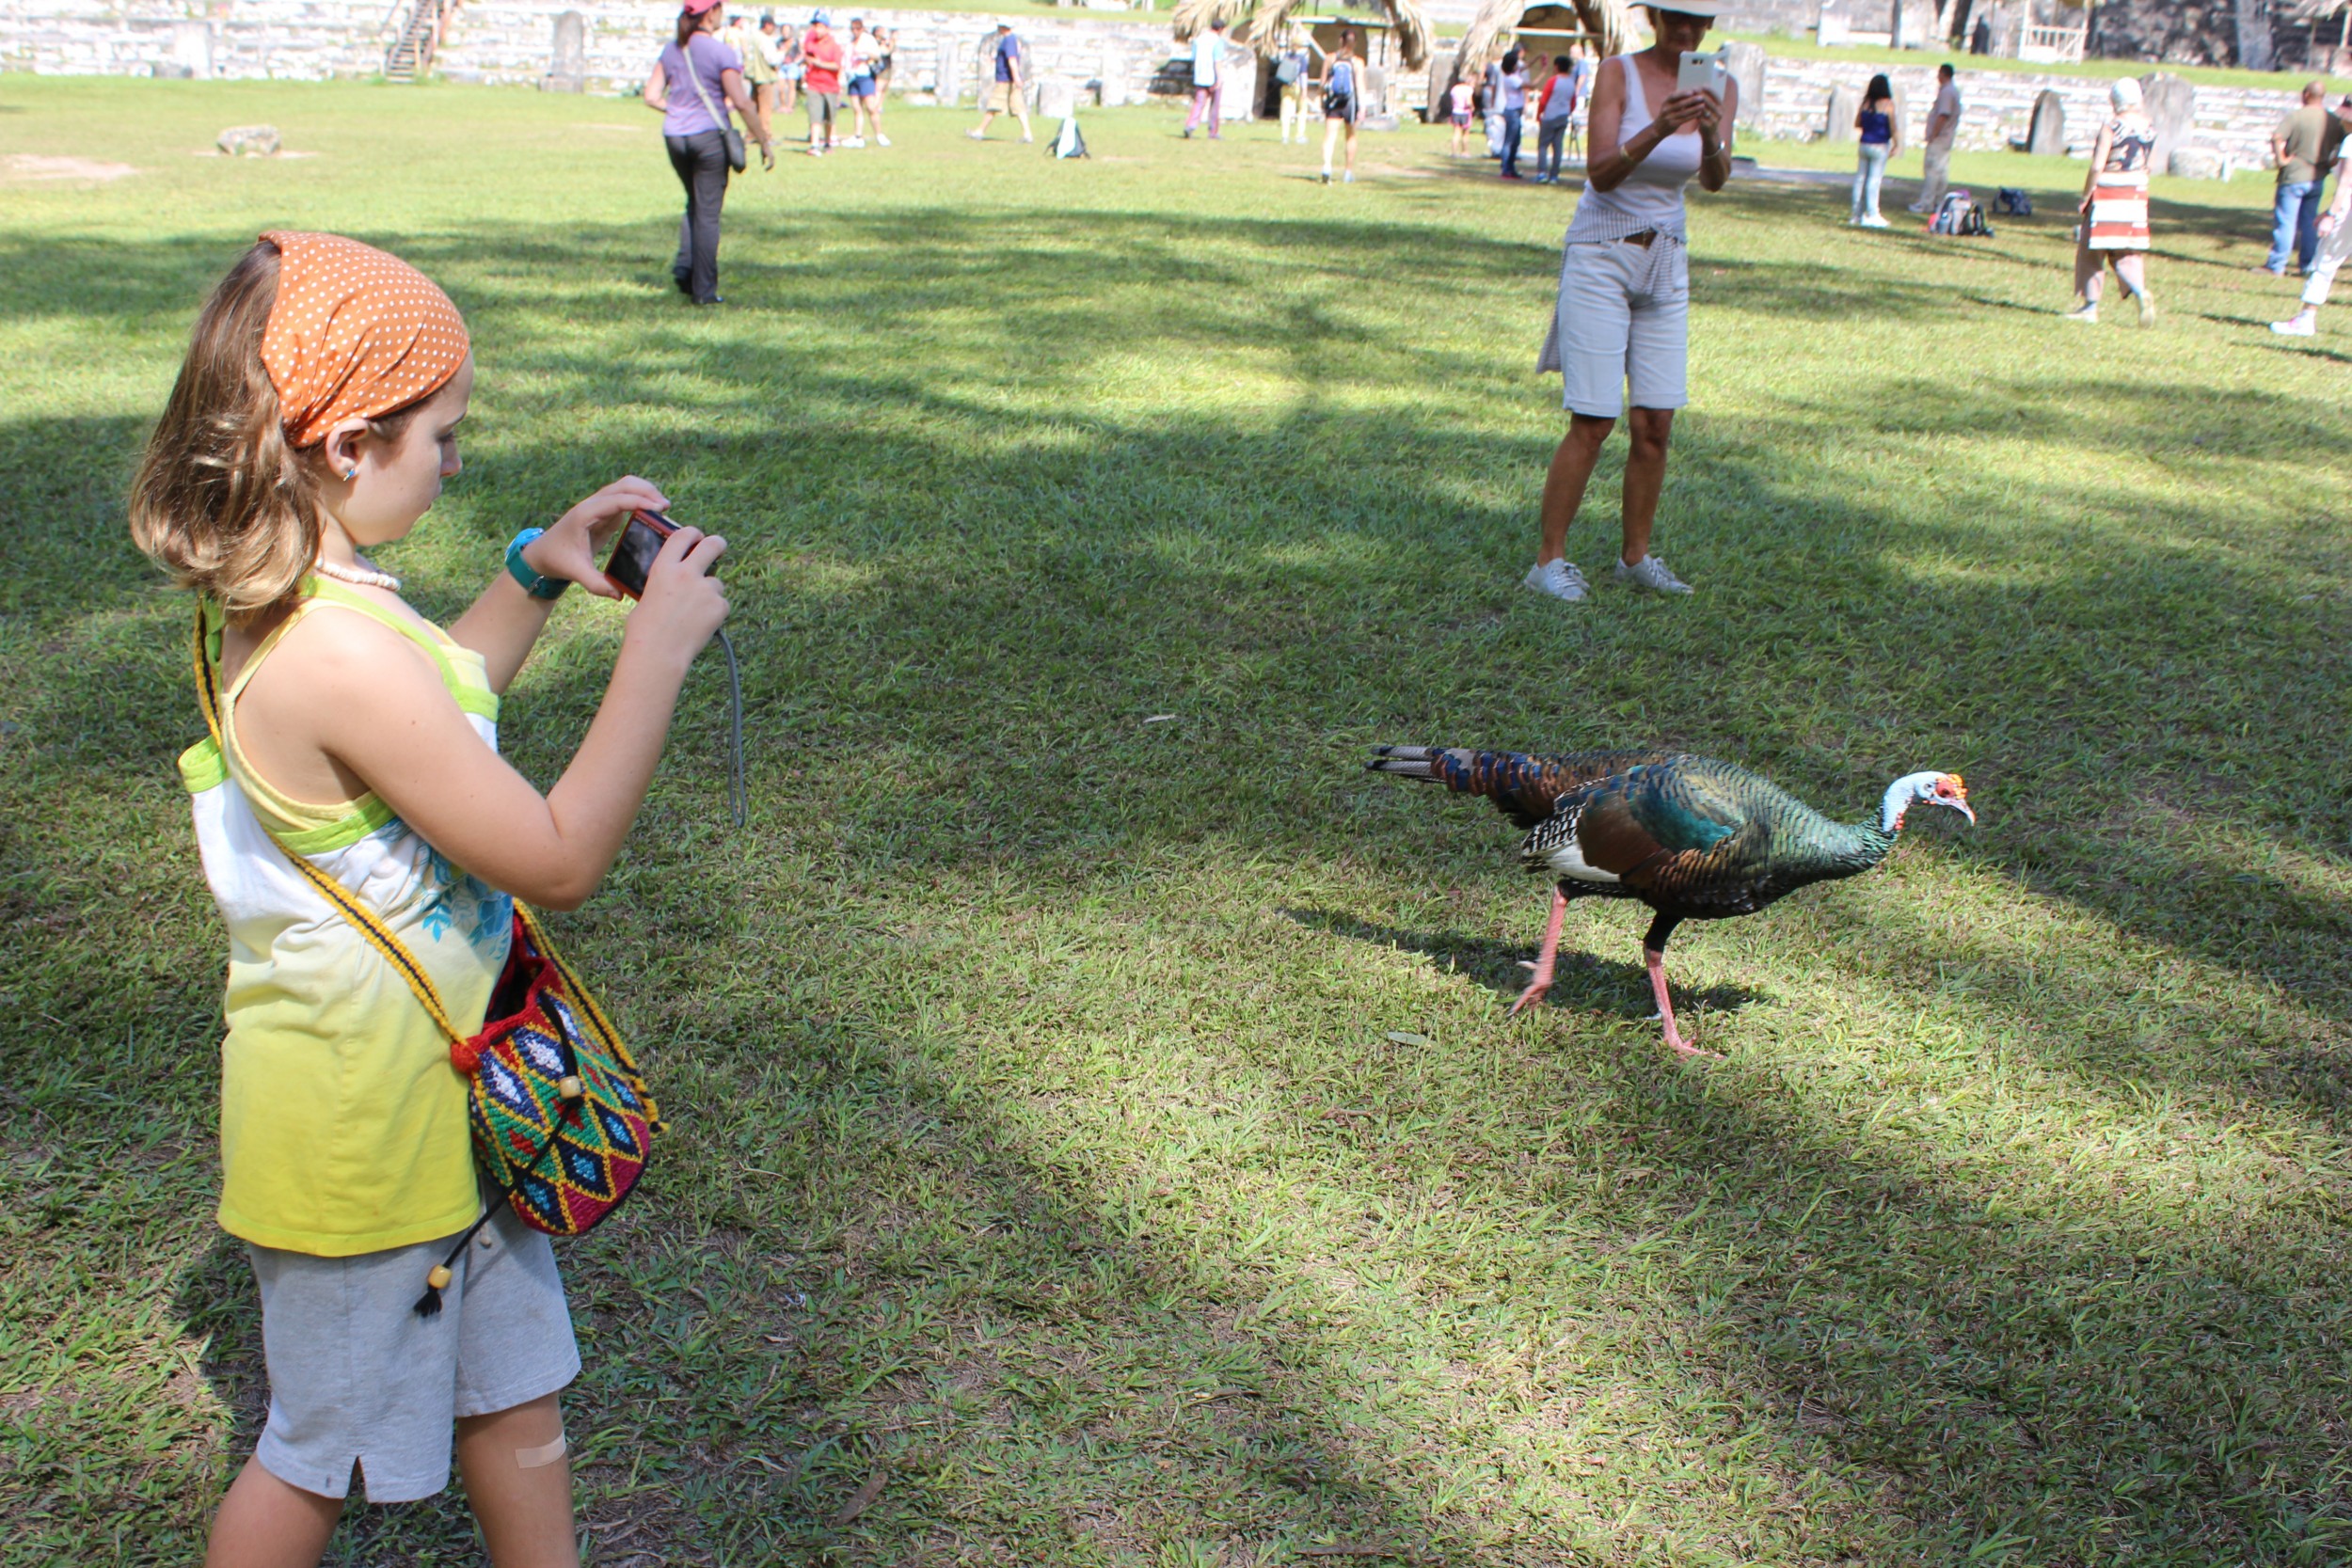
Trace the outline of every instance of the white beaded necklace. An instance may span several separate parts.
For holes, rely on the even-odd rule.
[[[313,562],[313,570],[323,576],[355,586],[380,588],[396,594],[401,590],[401,578],[363,563],[358,566],[346,566],[322,559]]]

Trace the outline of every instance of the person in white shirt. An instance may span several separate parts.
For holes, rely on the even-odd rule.
[[[882,97],[880,71],[885,49],[878,34],[868,29],[863,18],[852,18],[846,52],[845,69],[847,95],[854,112],[852,135],[844,145],[862,149],[866,124],[870,121],[877,145],[886,149],[892,144],[882,129]]]
[[[1938,68],[1939,88],[1926,126],[1924,160],[1924,182],[1918,200],[1908,209],[1915,214],[1931,214],[1942,200],[1949,185],[1949,162],[1963,105],[1956,84],[1954,67],[1947,62]]]
[[[1225,44],[1225,20],[1213,20],[1208,30],[1194,37],[1192,59],[1193,101],[1183,133],[1188,139],[1205,117],[1210,139],[1221,139],[1222,52]]]

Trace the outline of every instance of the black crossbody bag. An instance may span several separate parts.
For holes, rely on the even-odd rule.
[[[686,76],[714,124],[723,134],[729,166],[733,172],[744,172],[747,166],[747,150],[744,139],[727,117],[713,107],[691,58],[691,38],[688,44],[679,47]]]

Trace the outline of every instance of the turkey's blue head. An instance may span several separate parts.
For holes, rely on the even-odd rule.
[[[1900,830],[1906,813],[1914,804],[1926,803],[1955,810],[1965,816],[1972,825],[1977,818],[1968,803],[1964,783],[1959,774],[1927,771],[1907,775],[1893,782],[1883,796],[1881,831],[1891,834]]]

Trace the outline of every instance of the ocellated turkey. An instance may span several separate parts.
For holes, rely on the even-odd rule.
[[[1485,797],[1528,834],[1520,848],[1523,865],[1556,881],[1541,951],[1513,1013],[1542,1000],[1551,984],[1567,901],[1587,896],[1640,900],[1655,912],[1644,943],[1645,964],[1669,1048],[1684,1055],[1702,1053],[1677,1031],[1663,971],[1663,952],[1673,930],[1684,920],[1725,918],[1753,913],[1806,884],[1855,876],[1876,865],[1892,848],[1912,805],[1933,804],[1976,819],[1959,774],[1931,771],[1907,774],[1886,787],[1876,821],[1836,823],[1759,775],[1731,763],[1667,750],[1598,751],[1550,755],[1417,746],[1381,746],[1367,766],[1374,771],[1440,784],[1454,792]]]

